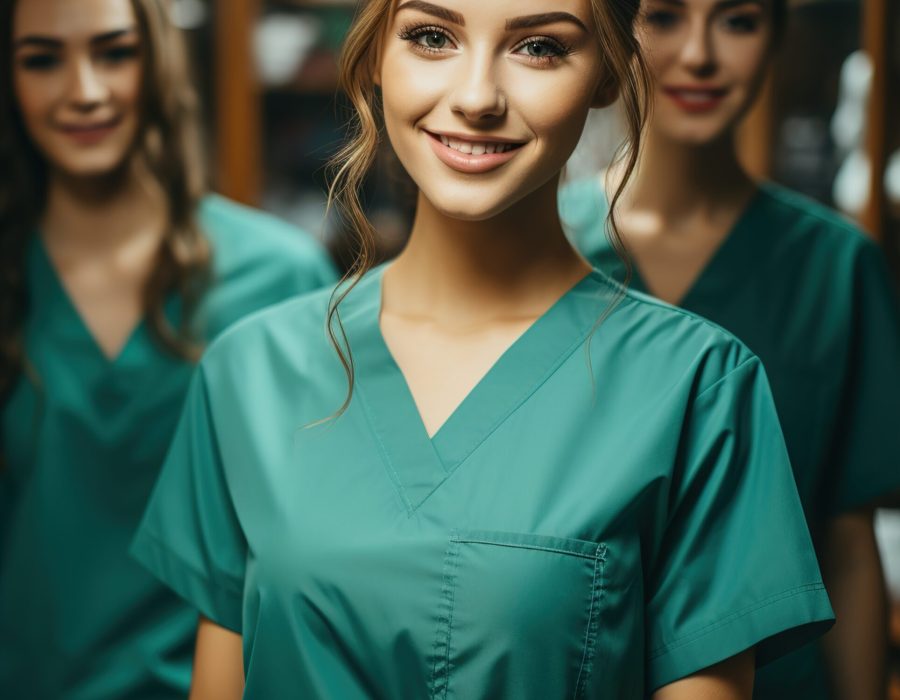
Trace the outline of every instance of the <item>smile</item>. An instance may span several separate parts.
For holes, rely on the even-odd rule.
[[[715,109],[728,94],[728,90],[723,88],[676,87],[666,87],[662,91],[679,106],[687,112],[705,112]]]
[[[64,124],[59,126],[60,131],[74,141],[82,145],[92,145],[103,140],[114,131],[121,122],[121,118],[117,117],[101,122],[86,124]]]
[[[429,139],[430,145],[437,156],[445,165],[459,172],[470,174],[479,174],[489,172],[509,162],[526,142],[504,139],[490,140],[480,137],[468,137],[458,134],[447,134],[425,131]]]

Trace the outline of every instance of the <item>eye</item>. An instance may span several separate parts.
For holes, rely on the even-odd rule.
[[[678,15],[674,12],[663,10],[649,11],[645,16],[645,22],[652,27],[659,29],[668,29],[674,26],[678,21]]]
[[[514,53],[524,56],[532,62],[545,64],[555,61],[561,57],[569,54],[570,50],[560,42],[550,37],[532,37],[518,44],[514,50]]]
[[[398,36],[401,40],[409,42],[414,50],[430,54],[441,53],[446,50],[456,48],[452,38],[446,30],[437,26],[419,26],[403,29]]]
[[[21,58],[20,65],[27,70],[40,71],[47,71],[59,65],[60,61],[59,57],[54,54],[47,53],[45,54],[32,54]]]
[[[756,31],[759,25],[759,17],[755,15],[743,14],[738,14],[734,15],[726,15],[721,19],[726,30],[733,33],[744,34],[752,33]]]
[[[116,64],[138,57],[139,50],[137,46],[115,46],[102,51],[100,55],[100,59],[107,63]]]

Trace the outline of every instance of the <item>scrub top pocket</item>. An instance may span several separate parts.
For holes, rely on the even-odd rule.
[[[434,700],[490,698],[542,699],[583,697],[590,676],[596,648],[599,615],[604,596],[604,578],[607,555],[607,545],[559,537],[490,531],[471,531],[452,534],[445,556],[439,619],[435,640],[431,696]]]

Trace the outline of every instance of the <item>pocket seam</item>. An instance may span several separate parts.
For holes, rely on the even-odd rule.
[[[517,533],[498,533],[496,540],[486,535],[463,537],[455,531],[450,535],[442,575],[441,600],[438,628],[433,647],[433,660],[430,693],[432,700],[446,700],[449,690],[449,681],[451,673],[451,651],[455,598],[461,544],[475,544],[504,547],[515,549],[538,551],[595,560],[590,590],[590,600],[584,638],[581,663],[575,683],[575,698],[581,698],[585,696],[593,669],[598,633],[600,607],[605,594],[605,567],[608,548],[606,544],[551,536],[527,536],[561,543],[570,542],[571,548],[543,545],[535,541],[513,542],[502,539],[502,535],[517,536]],[[587,551],[590,546],[595,547],[593,552]]]
[[[598,633],[599,613],[602,601],[605,595],[605,581],[606,545],[602,542],[598,547],[595,563],[590,606],[581,666],[576,681],[575,698],[581,698],[585,697],[593,669]]]

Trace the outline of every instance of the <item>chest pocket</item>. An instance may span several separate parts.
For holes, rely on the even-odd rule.
[[[442,590],[433,658],[431,697],[437,700],[485,698],[527,700],[583,697],[589,682],[597,644],[599,612],[603,602],[607,547],[603,544],[549,536],[496,532],[462,532],[452,535],[445,555]]]

